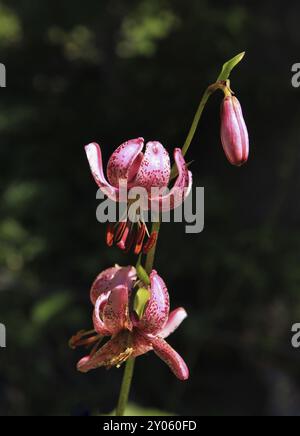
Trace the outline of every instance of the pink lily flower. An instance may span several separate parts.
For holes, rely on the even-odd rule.
[[[91,143],[85,147],[86,152],[92,174],[97,184],[104,194],[114,201],[122,201],[121,192],[124,186],[127,192],[132,188],[143,188],[147,195],[147,201],[143,207],[144,211],[151,208],[162,212],[173,209],[181,205],[190,192],[192,185],[192,175],[185,162],[181,149],[175,148],[174,157],[178,171],[178,176],[172,189],[166,192],[170,181],[171,167],[169,154],[160,142],[147,142],[144,153],[144,138],[137,138],[126,142],[116,149],[110,158],[107,167],[107,180],[104,174],[101,147],[96,143]],[[106,239],[109,246],[115,244],[124,251],[129,251],[133,246],[134,254],[147,253],[156,242],[156,234],[149,235],[145,223],[141,221],[135,224],[128,217],[120,223],[112,223],[108,226]],[[148,242],[144,244],[147,234],[149,237]]]
[[[249,154],[249,140],[248,131],[244,119],[241,106],[237,98],[233,96],[228,96],[224,98],[221,108],[221,137],[223,148],[227,157],[227,158],[232,165],[241,166],[248,160]]]
[[[91,300],[94,306],[93,319],[95,336],[87,337],[91,332],[80,332],[70,340],[71,348],[81,345],[91,345],[95,342],[95,346],[90,354],[79,361],[77,367],[80,372],[86,373],[92,370],[103,366],[109,368],[114,366],[118,367],[129,358],[140,356],[152,350],[167,364],[178,379],[187,380],[189,376],[189,371],[183,359],[164,339],[174,332],[181,323],[188,315],[182,307],[170,312],[169,295],[165,283],[155,270],[150,274],[150,287],[145,286],[137,278],[135,267],[122,267],[116,266],[101,273],[97,278],[92,286],[90,294]],[[135,296],[135,290],[139,287],[146,288],[150,291],[150,296],[143,313],[139,317],[133,308],[133,300]],[[111,338],[100,348],[98,347],[105,336]]]

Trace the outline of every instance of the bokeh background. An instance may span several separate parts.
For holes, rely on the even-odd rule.
[[[69,351],[68,338],[77,331],[91,326],[91,308],[88,297],[89,286],[99,271],[117,262],[123,265],[135,261],[104,245],[104,227],[95,221],[96,188],[90,175],[83,149],[84,144],[96,139],[105,146],[105,159],[124,140],[140,136],[161,141],[169,150],[182,145],[202,93],[216,78],[222,63],[243,50],[247,50],[247,57],[232,74],[232,86],[242,103],[251,138],[251,156],[248,164],[238,170],[228,164],[221,149],[219,135],[219,109],[221,94],[214,95],[207,107],[189,154],[196,185],[205,187],[205,231],[198,235],[185,235],[183,225],[163,225],[156,267],[168,283],[174,306],[184,305],[190,316],[169,341],[186,359],[191,369],[191,380],[179,383],[153,353],[138,360],[131,399],[145,413],[153,408],[163,413],[191,415],[297,415],[300,411],[300,351],[291,347],[291,325],[300,321],[299,217],[300,165],[299,139],[300,91],[291,86],[291,65],[300,61],[300,5],[298,1],[152,0],[64,0],[0,0],[0,61],[7,66],[7,88],[0,90],[0,320],[7,328],[7,350],[0,350],[0,415],[83,415],[112,412],[116,402],[123,370],[99,370],[86,376],[76,373],[75,366],[83,351]],[[139,413],[134,405],[130,413]]]

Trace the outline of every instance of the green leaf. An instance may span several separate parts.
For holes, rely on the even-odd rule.
[[[146,285],[149,286],[150,284],[150,280],[149,276],[146,271],[139,262],[136,267],[137,275],[140,280]]]
[[[227,62],[223,65],[222,70],[217,80],[218,81],[224,81],[228,80],[232,70],[241,62],[245,55],[245,52],[242,52]]]
[[[148,302],[150,298],[151,294],[149,290],[145,288],[140,288],[137,292],[134,301],[134,307],[133,307],[136,314],[137,314],[140,320],[143,317],[146,305]]]

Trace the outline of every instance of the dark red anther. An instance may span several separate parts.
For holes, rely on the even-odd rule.
[[[118,223],[117,231],[116,231],[114,240],[116,243],[120,242],[122,238],[127,226],[127,222],[125,221],[126,222],[121,221],[123,222]]]
[[[144,254],[146,254],[153,248],[156,243],[158,235],[158,232],[154,231],[156,232],[153,232],[148,240],[144,246],[143,251]]]
[[[129,235],[131,227],[131,224],[128,222],[126,225],[124,230],[120,241],[118,242],[117,243],[118,248],[119,248],[124,251],[125,249],[126,251],[127,243],[127,242]]]
[[[109,247],[112,247],[114,242],[115,226],[115,224],[110,223],[107,225],[106,238],[106,242]]]
[[[129,253],[134,243],[135,243],[137,232],[134,225],[132,225],[130,231],[129,235],[127,239],[126,244],[125,253]]]
[[[146,233],[146,228],[145,224],[141,224],[139,228],[137,233],[136,244],[134,249],[134,253],[135,255],[139,255],[141,253],[145,237]]]

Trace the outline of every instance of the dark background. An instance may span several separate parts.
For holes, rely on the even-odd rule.
[[[77,331],[91,326],[91,308],[88,295],[90,285],[98,272],[116,262],[124,265],[135,261],[104,245],[104,227],[95,220],[96,192],[82,146],[93,140],[103,143],[106,160],[115,147],[126,139],[143,136],[148,140],[160,140],[170,151],[183,144],[202,91],[215,80],[224,61],[246,49],[246,58],[232,73],[232,87],[242,103],[251,139],[251,154],[248,164],[241,168],[231,167],[222,152],[219,135],[219,109],[221,94],[214,95],[208,105],[187,158],[194,161],[192,168],[196,186],[205,186],[205,231],[198,235],[185,235],[183,225],[163,225],[156,267],[169,285],[173,307],[184,305],[190,316],[169,341],[186,358],[191,370],[191,379],[185,383],[178,382],[153,352],[138,361],[131,397],[133,403],[145,408],[186,415],[298,415],[300,410],[300,351],[291,347],[291,325],[300,321],[299,213],[300,163],[299,141],[300,91],[291,86],[291,65],[300,61],[300,2],[173,0],[68,0],[9,0],[0,2],[0,61],[7,66],[7,89],[0,89],[0,321],[7,326],[7,350],[0,350],[0,415],[73,415],[110,412],[115,406],[123,370],[101,370],[83,376],[75,371],[76,362],[85,352],[68,350],[68,338]],[[134,405],[130,413],[139,413]]]

